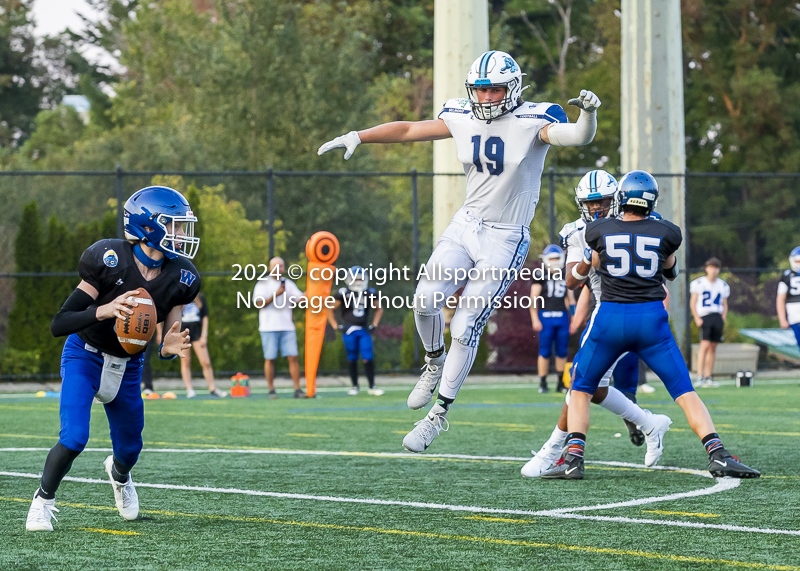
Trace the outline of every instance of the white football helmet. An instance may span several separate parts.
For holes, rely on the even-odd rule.
[[[521,95],[523,90],[522,83],[522,75],[519,66],[511,56],[504,52],[492,50],[484,53],[474,61],[469,70],[465,84],[472,107],[473,113],[477,119],[486,121],[497,118],[515,109],[522,101]],[[492,103],[479,103],[477,88],[506,87],[506,95],[501,101]]]
[[[366,291],[368,287],[368,280],[365,269],[360,266],[354,266],[350,268],[346,282],[349,289],[354,292],[359,293]]]
[[[796,272],[800,272],[800,247],[795,247],[792,251],[789,258],[791,267],[792,270]]]
[[[592,170],[585,174],[579,182],[575,190],[576,195],[575,199],[579,209],[581,216],[586,222],[590,222],[598,218],[611,216],[614,200],[614,196],[617,190],[618,184],[616,179],[606,171],[602,170]],[[587,203],[595,201],[607,201],[608,209],[603,213],[599,211],[591,213]]]
[[[545,267],[551,271],[559,270],[563,268],[565,260],[565,254],[563,249],[559,246],[555,244],[550,244],[544,248],[542,255],[540,257]]]

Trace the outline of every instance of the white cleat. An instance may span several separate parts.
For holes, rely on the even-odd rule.
[[[116,506],[121,516],[128,521],[134,520],[138,517],[139,507],[138,496],[133,482],[130,473],[128,475],[128,481],[125,483],[120,483],[115,480],[112,475],[113,455],[109,455],[104,462],[105,468],[113,487]]]
[[[347,391],[348,396],[356,396],[358,395],[360,390],[359,387],[352,387]]]
[[[26,531],[53,531],[53,526],[51,520],[58,521],[53,512],[60,512],[55,506],[55,499],[48,500],[35,495],[27,515],[26,526]]]
[[[655,466],[661,458],[664,449],[663,444],[663,436],[670,428],[672,421],[668,416],[660,414],[654,414],[647,410],[649,416],[646,430],[641,426],[637,427],[644,433],[646,446],[647,448],[644,462],[645,466],[650,467]]]
[[[553,446],[548,440],[538,452],[534,452],[534,457],[523,466],[521,470],[521,474],[526,477],[538,477],[552,466],[554,462],[560,458],[562,452],[563,446]]]
[[[427,449],[440,432],[449,430],[449,423],[446,418],[446,410],[436,403],[426,417],[415,423],[415,428],[404,437],[403,442],[403,447],[411,452],[419,453]]]
[[[444,362],[446,357],[446,351],[441,356],[434,359],[425,356],[426,365],[424,366],[422,375],[407,399],[407,406],[414,411],[427,405],[432,399],[442,376]]]
[[[196,392],[192,389],[188,389],[187,392],[186,398],[188,399],[195,398],[196,396]]]
[[[639,390],[645,393],[650,394],[654,393],[657,389],[648,383],[646,382],[644,383],[638,387],[638,391]]]
[[[385,391],[379,388],[375,387],[368,389],[368,394],[372,396],[381,396],[385,394]]]

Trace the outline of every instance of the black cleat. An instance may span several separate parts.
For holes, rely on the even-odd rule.
[[[545,382],[546,383],[541,383],[539,389],[538,388],[538,393],[543,394],[549,393],[549,389],[547,383]]]
[[[560,393],[564,394],[568,392],[568,390],[561,379],[559,379],[556,390],[559,394]]]
[[[584,479],[584,458],[568,454],[559,460],[548,470],[542,473],[540,477],[544,479]]]
[[[623,419],[628,429],[630,440],[634,446],[642,446],[645,441],[645,437],[642,431],[638,429],[636,425],[629,421]]]
[[[713,452],[710,456],[708,469],[712,476],[717,477],[752,478],[757,478],[761,476],[760,472],[747,466],[740,462],[738,457],[733,456],[723,448]]]

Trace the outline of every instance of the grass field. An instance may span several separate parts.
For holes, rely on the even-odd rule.
[[[664,389],[640,398],[644,406],[674,418],[660,465],[685,471],[642,468],[644,449],[631,446],[621,420],[594,406],[587,448],[586,480],[566,482],[524,479],[518,472],[532,448],[538,448],[551,432],[564,397],[537,394],[533,384],[465,385],[450,413],[450,426],[424,455],[403,454],[402,437],[422,415],[405,407],[408,387],[390,387],[384,397],[347,397],[343,389],[323,392],[317,400],[267,399],[261,393],[246,399],[146,401],[145,448],[133,473],[141,503],[140,520],[128,523],[118,515],[102,464],[110,447],[107,422],[100,406],[95,405],[89,447],[75,462],[70,476],[84,481],[64,481],[58,494],[59,521],[53,534],[26,533],[24,518],[48,449],[57,441],[58,401],[22,395],[1,395],[0,404],[0,569],[565,569],[769,569],[800,570],[800,386],[786,381],[742,390],[729,386],[701,391],[727,447],[765,475],[761,480],[718,482],[702,474],[708,462],[703,449]]]

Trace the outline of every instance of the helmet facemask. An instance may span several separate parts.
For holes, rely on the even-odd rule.
[[[602,218],[613,216],[614,205],[615,201],[613,197],[604,197],[597,199],[581,199],[576,197],[576,202],[581,216],[587,223]]]
[[[156,222],[163,228],[165,233],[163,238],[159,241],[159,248],[168,257],[173,253],[173,257],[180,256],[189,259],[193,259],[199,248],[200,238],[194,236],[194,226],[197,221],[197,217],[189,210],[186,215],[178,216],[159,215]]]
[[[516,77],[503,84],[492,84],[487,80],[478,80],[475,84],[465,83],[474,116],[478,119],[486,121],[494,119],[512,111],[518,106],[521,99],[521,78]],[[504,87],[506,91],[504,98],[498,101],[480,103],[478,89],[490,87]]]
[[[367,290],[368,286],[368,279],[363,268],[359,267],[350,268],[347,284],[349,290],[356,293],[361,293]]]

